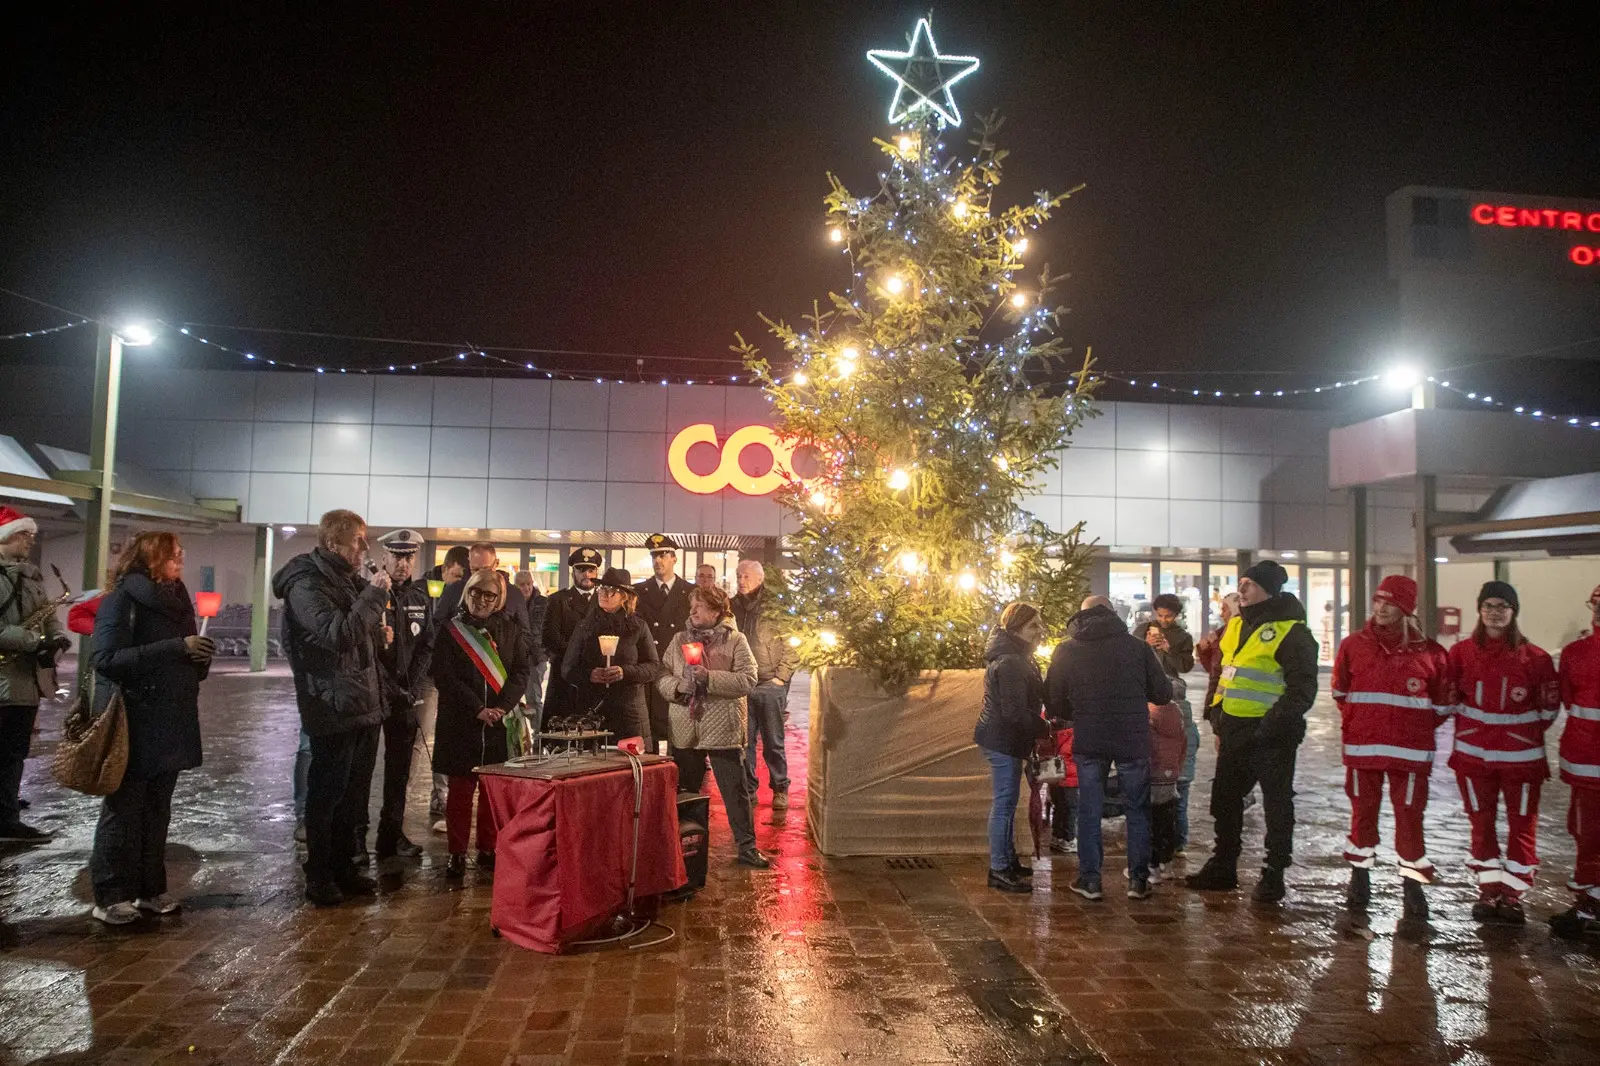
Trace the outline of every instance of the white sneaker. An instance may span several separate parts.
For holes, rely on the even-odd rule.
[[[94,906],[91,913],[94,918],[106,924],[115,926],[129,924],[137,921],[139,917],[138,911],[135,904],[125,901],[112,904],[108,907]]]
[[[446,821],[441,818],[433,823],[430,830],[435,833],[443,834],[447,832],[447,828]]]
[[[1149,869],[1148,880],[1151,885],[1155,885],[1159,884],[1164,880],[1165,874],[1165,868],[1160,864],[1150,864]]]
[[[137,909],[158,915],[169,915],[177,912],[181,907],[181,901],[169,893],[163,893],[152,899],[141,898],[136,900],[134,905]]]
[[[1052,837],[1049,847],[1051,851],[1063,854],[1075,854],[1077,850],[1077,844],[1075,839],[1068,840],[1057,837]]]

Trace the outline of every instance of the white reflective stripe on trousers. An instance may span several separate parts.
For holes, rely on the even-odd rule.
[[[1428,696],[1409,696],[1383,692],[1352,691],[1344,697],[1346,703],[1393,706],[1410,709],[1432,709],[1434,705]]]
[[[1456,750],[1490,762],[1512,763],[1517,762],[1528,762],[1543,759],[1545,755],[1544,748],[1532,748],[1519,751],[1502,751],[1483,748],[1457,739],[1455,743]]]
[[[1537,711],[1521,712],[1512,714],[1492,712],[1467,704],[1460,704],[1456,709],[1456,713],[1469,719],[1491,725],[1510,725],[1534,723],[1541,720],[1541,713]]]
[[[1389,757],[1419,762],[1432,762],[1434,758],[1434,750],[1410,749],[1392,745],[1378,744],[1351,745],[1347,744],[1342,747],[1346,757]]]

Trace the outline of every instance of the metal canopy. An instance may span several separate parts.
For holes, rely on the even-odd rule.
[[[1600,553],[1600,473],[1592,472],[1511,484],[1498,490],[1471,520],[1444,523],[1436,527],[1435,534],[1448,537],[1456,551],[1463,554],[1502,554],[1515,551],[1543,551],[1556,555]]]

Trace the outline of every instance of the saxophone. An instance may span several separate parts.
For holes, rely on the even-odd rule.
[[[42,640],[46,621],[55,615],[59,608],[69,602],[74,596],[57,566],[52,565],[51,569],[63,590],[61,595],[46,602],[22,619],[18,624],[23,630],[34,631]],[[53,671],[55,663],[55,654],[53,650],[40,656],[39,669]],[[29,652],[0,653],[0,663],[8,663],[36,653]]]

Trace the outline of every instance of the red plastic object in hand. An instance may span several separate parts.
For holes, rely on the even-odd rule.
[[[216,617],[220,609],[222,597],[221,593],[215,592],[197,591],[195,595],[196,615],[202,618]]]
[[[692,666],[702,664],[704,651],[704,644],[697,642],[686,642],[680,647],[686,664]]]

